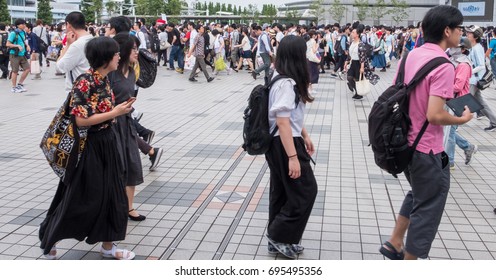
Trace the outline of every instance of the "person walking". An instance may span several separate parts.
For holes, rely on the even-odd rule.
[[[446,99],[453,98],[455,74],[455,70],[452,64],[445,63],[436,68],[409,93],[409,115],[412,121],[408,134],[408,145],[412,146],[422,127],[428,122],[425,131],[413,153],[411,161],[404,173],[411,187],[406,195],[396,220],[395,226],[389,239],[380,247],[379,252],[386,257],[393,260],[415,260],[419,258],[427,258],[439,227],[450,187],[450,174],[448,155],[444,152],[443,139],[443,125],[461,125],[471,120],[473,115],[466,106],[461,118],[449,114],[444,108]],[[455,47],[459,44],[462,33],[461,25],[463,21],[463,16],[457,8],[447,5],[441,5],[428,10],[422,22],[425,44],[421,47],[411,50],[405,62],[404,82],[408,84],[415,76],[421,68],[434,58],[441,57],[448,59],[445,50],[451,47]],[[403,246],[403,240],[407,231],[406,241]]]
[[[33,28],[32,31],[35,34],[48,46],[50,45],[50,42],[48,30],[43,26],[43,20],[39,19],[36,22],[36,27]],[[40,66],[43,66],[43,56],[47,57],[46,56],[46,49],[44,50],[40,49],[39,55],[39,59]]]
[[[126,187],[126,192],[128,203],[128,217],[134,221],[144,221],[146,217],[137,213],[133,205],[135,190],[136,186],[144,183],[141,159],[138,149],[138,137],[134,121],[130,113],[116,117],[117,124],[112,127],[117,135],[119,152],[123,160],[124,169],[124,180]],[[138,60],[138,50],[139,41],[136,37],[131,35],[127,32],[121,32],[112,38],[119,44],[120,60],[116,71],[109,73],[109,81],[115,97],[115,104],[127,103],[130,100],[136,99],[135,90],[135,85],[136,77],[133,66]]]
[[[454,94],[455,98],[465,95],[470,93],[469,81],[472,74],[472,64],[468,57],[471,46],[470,41],[466,38],[462,38],[459,45],[456,47],[449,49],[450,58],[455,67],[455,73]],[[451,125],[446,128],[445,132],[448,131],[447,140],[445,144],[446,151],[449,157],[450,170],[454,170],[455,166],[455,145],[462,149],[465,155],[465,164],[469,165],[473,159],[473,155],[478,151],[478,146],[471,143],[458,132],[458,125]]]
[[[11,79],[12,87],[11,92],[15,93],[19,93],[27,91],[24,87],[24,82],[26,78],[30,72],[30,66],[27,59],[25,55],[31,51],[27,40],[27,36],[24,30],[26,26],[26,21],[23,19],[16,19],[15,24],[16,28],[9,35],[6,45],[10,49],[9,54],[9,58],[12,70],[11,73]],[[21,67],[22,67],[23,71],[20,78],[19,83],[17,83],[17,78]]]
[[[252,71],[252,77],[255,79],[263,70],[265,73],[264,78],[265,84],[268,84],[270,65],[271,62],[269,58],[273,55],[270,44],[270,39],[268,33],[269,24],[264,24],[263,27],[257,26],[255,28],[258,38],[257,43],[258,55],[262,58],[263,64],[258,67],[255,71]]]
[[[472,47],[470,51],[469,58],[473,65],[472,73],[472,77],[470,79],[470,93],[479,101],[483,108],[480,112],[481,114],[477,113],[477,118],[480,119],[482,115],[489,119],[489,126],[483,129],[488,132],[496,130],[496,116],[482,95],[481,90],[477,87],[477,83],[484,75],[486,71],[485,57],[485,53],[483,48],[480,43],[483,35],[483,30],[479,26],[473,25],[465,29],[468,38],[471,43]]]
[[[285,75],[271,86],[269,98],[269,126],[272,133],[276,131],[269,150],[265,155],[270,171],[269,217],[267,230],[268,248],[269,253],[280,253],[288,258],[294,259],[305,249],[299,244],[314,204],[317,193],[317,183],[312,169],[310,165],[311,157],[315,150],[314,145],[304,125],[305,104],[314,100],[310,95],[308,89],[310,83],[306,55],[306,44],[303,38],[291,35],[283,38],[279,45],[275,66],[274,79],[278,75]]]
[[[353,94],[353,100],[359,100],[363,99],[363,96],[357,94],[356,85],[356,81],[360,80],[362,75],[362,79],[368,79],[371,84],[376,85],[380,78],[370,70],[369,64],[369,60],[366,52],[366,48],[365,44],[361,40],[361,35],[364,29],[364,25],[360,24],[356,27],[358,28],[353,29],[350,35],[352,42],[349,48],[349,53],[351,61],[350,69],[347,72],[347,83],[348,87]]]
[[[243,60],[244,62],[245,60],[249,67],[249,71],[254,71],[254,69],[252,61],[251,62],[252,53],[251,49],[252,47],[250,43],[248,28],[244,27],[242,29],[242,36],[243,38],[240,44],[235,46],[239,49],[240,47],[242,51],[242,54],[239,60],[237,68],[235,70],[237,73],[243,66]]]
[[[196,82],[195,76],[197,70],[199,66],[206,77],[208,83],[214,80],[214,77],[210,77],[207,71],[205,61],[205,39],[203,35],[205,30],[203,26],[197,25],[195,30],[199,33],[195,37],[195,41],[191,43],[190,48],[188,54],[188,59],[192,54],[196,57],[194,66],[189,77],[189,81]]]
[[[0,69],[2,72],[2,76],[1,74],[0,79],[7,79],[8,77],[9,71],[8,67],[9,61],[9,51],[7,46],[2,44],[8,40],[9,34],[6,30],[6,26],[4,23],[0,23],[0,53]]]
[[[85,145],[70,182],[66,185],[60,180],[55,196],[51,204],[46,217],[40,226],[39,232],[40,246],[46,258],[55,260],[57,255],[56,243],[64,239],[73,238],[91,244],[102,242],[100,253],[103,257],[124,260],[134,259],[134,252],[118,248],[113,242],[125,239],[127,226],[128,212],[128,207],[124,183],[121,176],[123,172],[120,155],[117,145],[117,138],[112,128],[115,118],[127,114],[131,111],[133,101],[123,103],[115,105],[107,74],[117,69],[119,60],[119,45],[113,39],[106,37],[98,37],[88,42],[84,52],[91,67],[87,72],[76,77],[73,88],[71,92],[70,113],[75,116],[76,126],[81,127],[89,127]]]

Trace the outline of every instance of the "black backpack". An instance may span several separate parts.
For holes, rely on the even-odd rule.
[[[1,39],[0,52],[4,55],[8,56],[9,54],[9,49],[6,44],[8,39],[9,34],[7,33],[0,33]]]
[[[160,40],[158,34],[156,32],[152,32],[150,36],[151,38],[151,48],[152,52],[158,52],[160,49]]]
[[[136,83],[139,87],[143,88],[147,88],[151,86],[154,82],[157,74],[157,62],[152,53],[145,49],[139,49],[138,61],[140,69],[139,77]]]
[[[406,169],[418,144],[428,125],[428,121],[426,120],[415,140],[412,147],[408,147],[408,134],[411,124],[411,120],[408,113],[409,105],[409,93],[433,70],[437,67],[445,63],[451,63],[448,59],[441,57],[435,58],[422,67],[408,85],[404,84],[404,71],[408,53],[407,53],[402,60],[397,77],[396,83],[385,90],[374,104],[369,114],[368,123],[369,140],[373,151],[376,164],[382,169],[393,175],[395,177]]]
[[[248,100],[248,105],[244,111],[244,117],[243,137],[244,143],[242,146],[247,153],[251,155],[258,155],[265,154],[269,149],[273,138],[278,129],[277,125],[272,134],[270,131],[268,116],[269,106],[269,95],[271,87],[278,80],[289,77],[282,75],[278,75],[272,79],[268,85],[257,85],[252,91]],[[295,101],[297,106],[299,101],[299,100],[297,93]]]

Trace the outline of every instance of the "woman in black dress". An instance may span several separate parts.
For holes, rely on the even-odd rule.
[[[138,147],[138,135],[131,114],[127,114],[117,117],[117,123],[113,127],[119,141],[119,150],[125,168],[124,173],[124,182],[126,185],[126,192],[128,200],[128,217],[134,221],[144,221],[146,217],[137,213],[133,207],[133,203],[135,191],[135,186],[143,183],[143,175],[141,159]],[[119,44],[121,58],[117,70],[109,74],[109,79],[112,90],[115,96],[115,103],[120,104],[125,103],[129,100],[135,98],[135,83],[136,79],[135,72],[132,65],[138,61],[138,51],[139,41],[136,37],[129,34],[129,32],[121,32],[112,38]]]
[[[117,139],[112,127],[115,123],[114,119],[131,111],[133,101],[114,106],[115,101],[108,79],[107,74],[117,69],[119,58],[119,46],[113,39],[106,37],[98,37],[89,41],[86,46],[85,53],[91,68],[75,80],[71,94],[70,106],[78,127],[88,127],[88,134],[86,143],[71,181],[66,185],[61,181],[45,219],[40,226],[39,237],[41,242],[40,246],[45,256],[50,259],[56,259],[56,249],[55,244],[62,239],[72,238],[92,244],[102,242],[100,252],[104,258],[133,259],[136,255],[130,251],[117,248],[113,241],[124,240],[126,235],[128,208],[125,186],[122,178],[123,168],[117,147]]]

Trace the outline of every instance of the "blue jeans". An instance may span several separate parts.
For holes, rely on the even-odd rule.
[[[183,69],[184,69],[184,53],[182,49],[181,50],[179,46],[172,46],[170,55],[169,60],[169,65],[171,69],[174,69],[174,60],[177,59],[178,63],[178,68]]]
[[[494,56],[491,60],[490,58],[490,62],[491,70],[494,76],[496,77],[496,56]]]
[[[464,137],[459,134],[456,130],[458,126],[456,125],[452,125],[450,129],[450,131],[446,149],[446,153],[448,154],[450,164],[454,164],[455,146],[455,144],[460,148],[465,151],[465,150],[469,149],[470,145],[471,145]]]

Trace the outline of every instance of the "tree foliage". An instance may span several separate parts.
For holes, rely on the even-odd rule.
[[[7,23],[5,24],[10,23],[11,19],[10,14],[8,10],[7,0],[0,0],[0,22]]]
[[[37,13],[37,18],[42,20],[44,23],[51,24],[53,20],[53,16],[50,5],[50,1],[48,0],[41,0],[38,2]]]
[[[325,13],[325,9],[323,5],[324,4],[324,0],[313,0],[309,7],[310,9],[311,14],[316,17],[317,24],[318,24],[320,20],[324,18]]]
[[[362,21],[366,19],[368,15],[369,9],[369,1],[367,0],[354,0],[354,6],[357,7],[357,16],[360,21]]]
[[[391,10],[392,18],[392,19],[396,24],[397,25],[401,22],[408,18],[409,14],[407,10],[408,10],[409,6],[405,0],[391,0],[391,5],[393,6]]]
[[[370,13],[372,18],[379,24],[381,19],[386,15],[387,15],[391,12],[389,8],[388,10],[388,6],[385,2],[385,0],[377,0],[373,7],[371,9]]]
[[[345,5],[342,4],[340,0],[334,0],[329,9],[329,13],[334,20],[339,23],[341,23],[342,18],[344,17],[344,13],[345,13],[347,9]]]

